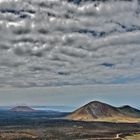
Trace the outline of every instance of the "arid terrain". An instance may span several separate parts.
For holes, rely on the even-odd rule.
[[[47,119],[41,120],[36,118],[36,120],[34,121],[22,120],[18,120],[17,123],[13,121],[13,125],[11,122],[10,124],[1,126],[0,136],[1,140],[17,140],[21,139],[30,140],[57,140],[78,140],[76,139],[83,140],[110,140],[124,140],[125,137],[129,139],[129,135],[137,132],[138,134],[140,131],[140,124],[132,123],[133,124],[125,123],[119,123],[99,122],[85,122],[75,121],[55,120],[51,120]]]
[[[119,107],[115,107],[108,104],[97,101],[92,101],[94,102],[91,102],[78,109],[71,113],[66,116],[66,119],[71,120],[88,121],[93,121],[110,122],[126,122],[131,123],[140,122],[140,110],[134,108],[130,106],[126,105]]]
[[[140,140],[140,109],[140,80],[140,0],[0,0],[0,140]],[[42,107],[48,106],[56,109],[37,109],[32,106]],[[96,101],[83,105],[91,100],[98,100],[113,104],[112,105]],[[8,106],[8,109],[3,109],[2,106]]]
[[[123,140],[140,140],[140,134],[131,134],[133,135],[126,136]]]
[[[0,111],[0,140],[139,140],[140,134],[140,123],[138,122],[139,116],[139,110],[133,108],[129,106],[125,106],[120,108],[116,108],[106,104],[95,101],[97,102],[92,102],[71,113],[60,112],[54,111],[38,111],[26,106],[17,106],[10,110]],[[79,115],[79,110],[83,110],[80,115],[86,118],[85,120],[74,120],[70,119],[71,114],[74,117]],[[95,120],[91,121],[87,120],[86,115],[91,117],[91,113]],[[128,117],[125,121],[125,116],[129,116],[130,120],[128,122]],[[105,111],[104,112],[103,108],[108,110]],[[120,114],[117,114],[120,109]],[[88,110],[90,106],[90,111]],[[95,116],[96,113],[96,118]]]

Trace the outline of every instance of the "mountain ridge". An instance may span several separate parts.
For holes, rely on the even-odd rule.
[[[92,101],[85,105],[74,111],[66,117],[66,119],[73,120],[88,121],[103,120],[103,121],[108,119],[110,120],[119,121],[124,120],[125,122],[125,119],[131,121],[131,120],[135,121],[135,119],[140,119],[140,110],[139,110],[127,105],[119,107],[115,107],[105,103],[97,101]]]

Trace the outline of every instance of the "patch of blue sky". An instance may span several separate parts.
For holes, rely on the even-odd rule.
[[[119,77],[115,78],[112,82],[114,84],[120,84],[133,83],[140,83],[140,76],[136,76],[134,77]]]

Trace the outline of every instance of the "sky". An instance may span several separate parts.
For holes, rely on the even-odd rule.
[[[18,105],[22,105],[35,106],[35,105],[42,106],[60,106],[65,108],[59,108],[64,110],[67,106],[66,111],[72,111],[92,101],[98,101],[106,103],[111,105],[116,106],[130,105],[136,108],[140,109],[140,105],[139,101],[140,97],[139,90],[140,92],[140,86],[138,85],[129,84],[127,85],[94,85],[70,86],[51,87],[37,88],[13,88],[5,89],[5,88],[0,90],[0,106],[8,106],[6,105],[13,107]]]
[[[46,102],[50,104],[54,104],[53,102],[65,104],[65,101],[69,102],[77,100],[77,104],[73,104],[76,106],[82,102],[86,102],[90,99],[98,98],[104,100],[108,100],[112,103],[116,104],[114,99],[120,96],[124,103],[126,98],[136,106],[135,100],[131,101],[133,94],[136,101],[137,101],[138,91],[133,87],[140,85],[140,6],[138,0],[127,1],[119,0],[118,1],[112,0],[103,1],[81,0],[12,0],[0,0],[0,90],[0,104],[18,104],[18,102],[26,102],[42,104]],[[87,92],[81,94],[81,88],[84,92],[84,86],[89,86],[94,89],[89,88]],[[103,90],[110,86],[109,93],[105,96]],[[125,90],[118,92],[120,86],[124,86]],[[101,90],[95,92],[98,86],[100,86]],[[49,100],[41,99],[46,96],[51,102]],[[57,88],[63,93],[57,93]],[[71,93],[71,89],[78,91]],[[29,99],[34,99],[35,101],[30,102]],[[110,89],[112,87],[117,86],[118,88]],[[131,85],[131,90],[129,91],[129,85]],[[70,101],[65,99],[70,97]],[[55,101],[58,97],[59,102]],[[50,93],[54,90],[53,94]],[[131,92],[133,88],[133,93]]]

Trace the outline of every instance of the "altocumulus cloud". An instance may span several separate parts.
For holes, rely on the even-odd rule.
[[[33,87],[38,86],[42,87],[49,86],[75,85],[94,84],[110,84],[131,83],[140,82],[140,8],[139,1],[135,0],[134,1],[128,0],[129,1],[115,0],[100,0],[98,1],[90,0],[17,0],[1,0],[0,3],[0,87],[10,86],[15,87]]]

